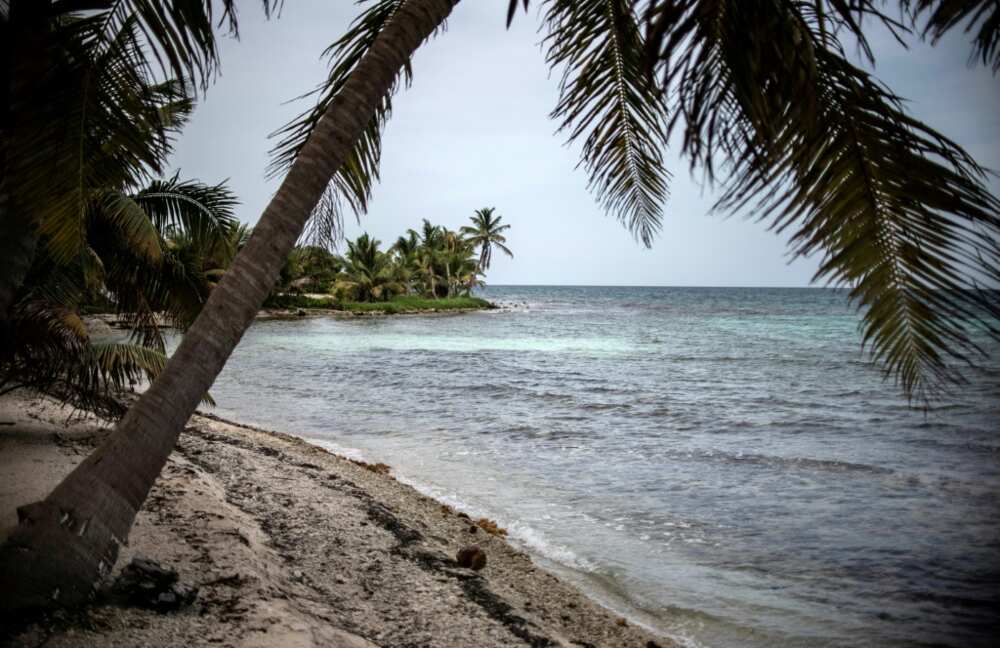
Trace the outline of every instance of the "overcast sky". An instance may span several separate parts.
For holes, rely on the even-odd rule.
[[[690,177],[686,163],[669,153],[667,157],[674,175],[662,233],[647,251],[615,219],[605,216],[586,189],[586,173],[576,169],[578,149],[566,147],[547,116],[556,103],[557,85],[542,58],[537,11],[519,15],[509,31],[505,29],[506,0],[465,0],[454,11],[447,31],[420,49],[414,61],[414,85],[396,97],[394,115],[384,135],[382,177],[369,212],[358,224],[348,218],[347,237],[368,231],[387,244],[423,218],[457,229],[479,207],[494,206],[511,228],[508,239],[516,258],[496,257],[486,281],[493,284],[580,284],[704,286],[806,286],[815,271],[817,259],[790,260],[784,239],[767,230],[765,224],[707,213],[713,194]],[[348,1],[290,0],[278,20],[266,21],[252,2],[241,13],[241,39],[222,42],[222,74],[201,103],[178,145],[173,164],[184,176],[214,183],[228,178],[242,203],[238,214],[244,222],[255,223],[278,183],[264,178],[272,142],[267,136],[310,104],[288,101],[312,88],[326,76],[320,53],[345,30],[358,9]],[[1000,170],[1000,80],[981,67],[969,69],[967,39],[959,34],[934,48],[917,43],[908,52],[883,35],[875,38],[878,77],[909,100],[912,112],[967,148],[981,164]],[[994,194],[1000,193],[1000,182],[991,182]]]

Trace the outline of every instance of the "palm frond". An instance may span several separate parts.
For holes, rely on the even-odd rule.
[[[16,110],[20,118],[18,131],[9,138],[7,186],[11,188],[11,209],[23,210],[38,227],[52,256],[63,263],[81,253],[86,212],[94,187],[119,191],[140,183],[164,164],[174,133],[192,107],[175,83],[151,84],[129,62],[134,52],[142,47],[135,21],[126,21],[117,32],[106,38],[100,33],[100,22],[95,18],[67,20],[56,28],[53,39],[60,45],[49,53],[50,69],[38,82],[32,110],[27,104]]]
[[[300,98],[314,98],[316,105],[271,135],[280,139],[271,151],[273,159],[269,172],[273,176],[283,173],[294,160],[333,99],[341,89],[352,71],[406,0],[361,0],[359,4],[368,1],[370,5],[351,25],[347,32],[324,52],[330,67],[328,78],[314,90]],[[342,199],[358,215],[366,212],[373,185],[378,181],[381,152],[381,132],[392,111],[392,92],[382,99],[364,133],[331,182],[331,191],[336,196],[326,201],[325,205],[336,209],[317,209],[318,224],[311,228],[315,236],[322,224],[337,226],[341,221],[339,206]],[[412,80],[412,70],[408,63],[403,69],[400,80],[407,84]]]
[[[512,23],[518,7],[519,0],[509,0],[509,2],[506,22],[508,29]],[[526,13],[528,9],[530,0],[521,0],[520,4]]]
[[[563,70],[559,101],[551,116],[560,121],[560,131],[567,132],[569,141],[583,140],[581,163],[590,175],[590,186],[606,211],[616,216],[648,247],[662,222],[662,205],[667,198],[670,175],[664,165],[663,154],[667,141],[667,105],[649,80],[643,56],[645,44],[631,1],[625,0],[549,0],[545,14],[547,61],[551,67]]]
[[[217,3],[212,0],[113,0],[106,9],[98,13],[103,33],[117,33],[126,22],[135,21],[148,47],[133,53],[133,65],[151,76],[155,72],[166,78],[178,79],[185,84],[198,84],[206,88],[218,69],[219,60],[215,26],[226,24],[231,35],[238,36],[238,24],[235,0],[221,0]],[[267,17],[282,4],[281,0],[261,0]],[[57,3],[53,6],[56,12],[74,10],[73,3]],[[216,15],[216,5],[222,10]]]
[[[132,333],[132,338],[142,345],[160,350],[164,349],[164,341],[160,330],[163,320],[182,331],[193,322],[207,298],[210,287],[198,246],[182,246],[166,245],[162,256],[156,264],[137,254],[123,241],[110,236],[103,236],[95,243],[105,263],[105,287],[121,319]]]
[[[103,219],[130,247],[138,255],[146,258],[153,263],[158,263],[162,257],[161,238],[160,230],[150,218],[149,214],[137,202],[134,197],[115,191],[104,191],[95,199],[90,212],[89,220]]]
[[[96,392],[107,391],[123,391],[143,380],[152,381],[161,373],[166,363],[166,356],[159,351],[139,345],[126,343],[97,343],[87,345],[74,369],[77,373],[73,381],[83,389]]]
[[[492,244],[494,245],[508,256],[508,257],[513,258],[514,256],[511,250],[505,245],[503,240],[497,240]],[[501,239],[504,237],[500,237]]]
[[[731,212],[748,206],[779,231],[790,230],[795,255],[823,254],[816,280],[849,287],[851,298],[862,311],[863,342],[908,395],[924,398],[959,378],[953,363],[970,362],[980,354],[973,330],[997,337],[998,305],[978,282],[995,271],[998,260],[994,241],[1000,232],[1000,203],[984,188],[985,173],[959,146],[905,113],[901,99],[848,61],[836,32],[853,30],[839,5],[868,7],[869,3],[798,3],[785,0],[690,0],[678,3],[655,3],[658,12],[647,21],[651,41],[661,43],[655,54],[663,91],[676,99],[674,127],[683,119],[683,152],[713,180],[718,179],[725,189],[715,208]]]
[[[120,398],[121,394],[144,382],[151,383],[164,369],[167,358],[162,352],[136,344],[117,342],[113,343],[93,343],[86,346],[72,365],[64,383],[57,384],[51,391],[66,400],[91,411],[99,411],[111,416],[120,416],[127,409]],[[201,400],[205,405],[216,405],[211,395],[206,393]]]
[[[178,173],[169,179],[153,181],[134,194],[134,203],[144,211],[155,228],[161,232],[180,229],[199,239],[227,239],[238,222],[235,216],[235,207],[240,203],[235,195],[224,183],[209,185],[195,181],[180,181]]]
[[[983,354],[970,332],[979,328],[996,337],[1000,307],[979,283],[985,271],[998,265],[998,258],[988,259],[990,241],[1000,233],[1000,203],[985,190],[983,172],[958,146],[905,114],[897,99],[840,57],[823,51],[817,62],[828,91],[822,117],[828,135],[805,145],[789,158],[792,190],[763,202],[779,229],[793,222],[800,224],[791,241],[799,255],[822,249],[824,257],[816,278],[852,287],[851,298],[863,308],[863,343],[869,343],[873,354],[899,382],[905,392],[925,399],[942,385],[961,381],[946,357],[965,362]]]
[[[971,60],[980,59],[983,65],[990,66],[995,75],[1000,69],[1000,4],[994,0],[968,0],[959,2],[952,0],[904,0],[903,4],[908,8],[915,22],[926,16],[922,32],[935,42],[954,28],[964,23],[964,32],[973,34]]]
[[[30,349],[32,357],[49,356],[57,359],[73,353],[86,345],[89,339],[89,332],[77,313],[70,307],[64,304],[43,299],[37,297],[19,302],[15,309],[15,320],[17,324],[17,337],[19,346],[23,349]],[[46,370],[43,362],[34,362],[36,370]]]
[[[314,209],[299,239],[300,244],[313,245],[327,249],[334,249],[342,242],[344,229],[343,220],[343,207],[342,192],[339,191],[334,183],[327,187]]]
[[[230,190],[223,185],[206,185],[196,182],[182,182],[175,176],[167,180],[153,182],[131,196],[109,192],[90,218],[88,235],[95,255],[102,263],[103,287],[136,340],[145,346],[162,350],[164,341],[159,329],[164,320],[182,330],[191,324],[201,309],[215,280],[208,272],[225,266],[235,254],[240,230],[232,212],[236,202]],[[147,241],[155,247],[156,255],[151,254],[135,242]]]

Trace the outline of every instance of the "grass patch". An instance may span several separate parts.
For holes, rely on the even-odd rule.
[[[331,297],[318,298],[302,295],[282,294],[270,296],[264,303],[264,308],[281,309],[328,309],[362,313],[377,313],[394,314],[425,311],[441,311],[471,309],[488,309],[494,307],[486,300],[473,297],[458,297],[442,299],[430,299],[413,296],[402,296],[386,302],[340,302]]]
[[[443,299],[430,299],[413,296],[401,296],[387,302],[344,302],[341,309],[353,312],[378,312],[390,314],[417,311],[434,311],[468,309],[486,309],[492,307],[489,302],[480,298],[468,297],[459,297]]]

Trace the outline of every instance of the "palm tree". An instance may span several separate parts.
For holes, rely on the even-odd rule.
[[[447,296],[452,298],[462,285],[466,287],[466,292],[479,282],[477,277],[481,273],[480,260],[475,254],[475,246],[468,240],[463,238],[456,232],[443,228],[443,246],[439,253],[439,257],[445,269],[445,276],[447,284]]]
[[[699,0],[551,0],[544,5],[549,63],[563,70],[560,100],[553,114],[572,140],[583,140],[583,164],[601,203],[647,244],[660,226],[669,177],[661,156],[671,131],[683,124],[685,153],[726,188],[721,206],[736,206],[755,199],[779,228],[794,226],[798,252],[820,249],[827,255],[822,276],[852,285],[855,301],[868,308],[865,323],[876,353],[910,394],[931,379],[952,376],[940,353],[972,354],[967,327],[977,323],[997,335],[987,319],[998,311],[979,291],[938,289],[977,287],[964,273],[972,267],[995,273],[998,202],[983,187],[983,171],[956,145],[906,115],[895,98],[846,60],[837,35],[848,32],[865,46],[861,23],[875,18],[893,27],[900,22],[882,15],[875,1],[795,3],[789,1]],[[377,174],[381,128],[390,111],[392,89],[409,75],[409,62],[416,48],[442,25],[457,0],[377,0],[330,50],[334,61],[315,108],[288,126],[277,154],[288,171],[249,242],[215,290],[163,372],[101,445],[42,502],[21,509],[22,522],[0,550],[0,583],[5,611],[85,600],[93,582],[114,563],[119,546],[186,421],[254,317],[316,205],[331,187],[362,208]],[[999,30],[985,10],[974,17],[991,34]],[[995,55],[995,36],[981,47],[983,58]],[[511,0],[508,20],[529,1]],[[928,2],[904,2],[917,16]],[[650,81],[649,70],[657,74],[659,88]]]
[[[144,56],[150,45],[165,54],[180,31],[146,40],[142,29],[152,15],[139,16],[143,9],[115,1],[107,13],[86,15],[80,3],[16,0],[0,5],[0,28],[15,41],[28,38],[35,49],[4,48],[1,66],[13,82],[0,97],[0,113],[4,116],[0,150],[0,331],[0,384],[5,390],[25,384],[89,408],[120,415],[121,407],[109,396],[141,375],[151,379],[165,363],[158,318],[163,315],[181,329],[194,319],[211,286],[211,275],[195,265],[199,259],[194,244],[221,244],[232,224],[232,195],[223,188],[172,179],[151,180],[163,170],[174,137],[192,109],[182,63],[188,56],[175,57],[162,71],[177,71],[176,80],[158,81]],[[94,344],[77,312],[93,297],[109,302],[132,329],[132,341],[117,344]],[[179,249],[174,235],[191,244]],[[192,7],[192,23],[199,7]]]
[[[338,274],[343,270],[343,260],[324,247],[311,245],[295,247],[289,255],[281,271],[278,291],[285,291],[315,293],[324,293],[329,291]]]
[[[406,290],[400,279],[400,274],[390,254],[383,252],[378,249],[381,242],[364,233],[355,241],[349,241],[343,271],[344,279],[337,281],[335,288],[338,293],[348,292],[355,300],[364,302],[385,301]]]
[[[443,231],[441,227],[432,224],[427,218],[422,220],[421,231],[419,235],[421,246],[430,249],[438,249],[444,244],[443,235]]]
[[[443,278],[439,273],[437,265],[439,257],[439,253],[435,248],[425,245],[421,245],[418,249],[416,255],[416,261],[418,272],[423,282],[423,293],[428,297],[435,299],[438,297],[438,282]]]
[[[486,270],[490,267],[493,245],[513,259],[513,254],[506,246],[506,239],[501,233],[510,228],[510,225],[500,225],[501,215],[494,216],[495,207],[477,209],[472,219],[473,226],[463,226],[460,231],[466,235],[468,241],[475,247],[480,248],[479,263],[479,270]]]
[[[210,292],[235,257],[241,230],[234,215],[237,199],[225,185],[207,185],[194,181],[180,181],[176,175],[170,179],[154,181],[135,193],[106,192],[98,212],[111,211],[109,215],[100,217],[93,213],[89,217],[90,226],[105,222],[105,228],[87,235],[106,272],[106,287],[119,311],[131,328],[152,339],[156,348],[162,351],[163,343],[156,320],[157,315],[164,315],[175,328],[184,330],[193,323]],[[148,242],[138,244],[131,231],[149,232]],[[155,251],[150,258],[145,248]],[[123,241],[119,232],[125,232],[127,236]]]
[[[398,254],[401,259],[409,259],[415,254],[420,244],[417,233],[411,229],[407,231],[407,236],[399,236],[391,249]]]
[[[455,281],[453,270],[459,255],[459,249],[461,244],[461,240],[457,233],[443,227],[442,232],[442,246],[439,252],[439,258],[445,270],[446,290],[446,297],[449,298],[453,296]]]
[[[409,229],[406,236],[400,236],[392,247],[392,251],[396,256],[396,262],[402,282],[408,292],[415,290],[416,286],[415,278],[419,276],[420,271],[419,256],[419,240],[416,231]]]
[[[192,323],[212,288],[220,260],[211,255],[233,254],[226,249],[236,228],[232,210],[235,200],[227,188],[174,179],[156,181],[136,193],[95,192],[88,209],[82,251],[67,262],[57,259],[45,245],[39,247],[30,270],[17,295],[11,315],[14,345],[0,361],[0,393],[23,387],[41,390],[79,407],[118,416],[125,410],[113,397],[142,378],[153,380],[165,364],[164,341],[160,329],[161,317],[181,331]],[[79,313],[88,300],[96,299],[110,304],[120,319],[129,326],[131,339],[127,342],[95,343]]]
[[[192,106],[188,88],[205,83],[213,76],[217,59],[214,30],[219,19],[210,0],[169,4],[154,0],[11,0],[0,3],[0,30],[5,46],[0,55],[4,91],[0,95],[0,342],[0,348],[8,345],[9,315],[15,296],[30,268],[40,242],[48,244],[64,260],[80,247],[80,226],[87,193],[96,187],[133,188],[162,172],[171,137]],[[234,0],[221,0],[222,18],[235,31]],[[264,0],[265,12],[270,10],[270,0]]]
[[[479,258],[475,256],[474,250],[471,246],[464,249],[463,253],[456,256],[455,263],[455,275],[456,285],[461,287],[461,294],[464,296],[470,296],[473,290],[478,287],[485,285],[483,280],[479,262]]]
[[[439,297],[439,281],[444,280],[447,287],[447,277],[442,273],[441,254],[445,242],[443,229],[439,226],[433,225],[426,217],[422,222],[421,230],[418,235],[419,243],[417,254],[418,269],[424,280],[425,294],[431,298],[435,299]],[[412,236],[417,233],[410,230]]]

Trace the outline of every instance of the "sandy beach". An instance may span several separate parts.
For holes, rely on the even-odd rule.
[[[85,611],[57,614],[6,639],[13,646],[307,646],[375,647],[590,646],[664,647],[672,645],[590,601],[584,594],[533,563],[532,558],[462,514],[397,481],[380,466],[363,465],[335,455],[295,437],[232,423],[204,414],[193,416],[137,519],[112,579],[137,555],[178,571],[180,583],[199,588],[193,604],[168,614],[130,606],[102,595]],[[0,397],[0,535],[17,523],[16,507],[40,499],[100,441],[110,428],[107,423],[29,394],[19,392]],[[472,544],[484,551],[487,565],[478,571],[458,566],[455,554]]]

